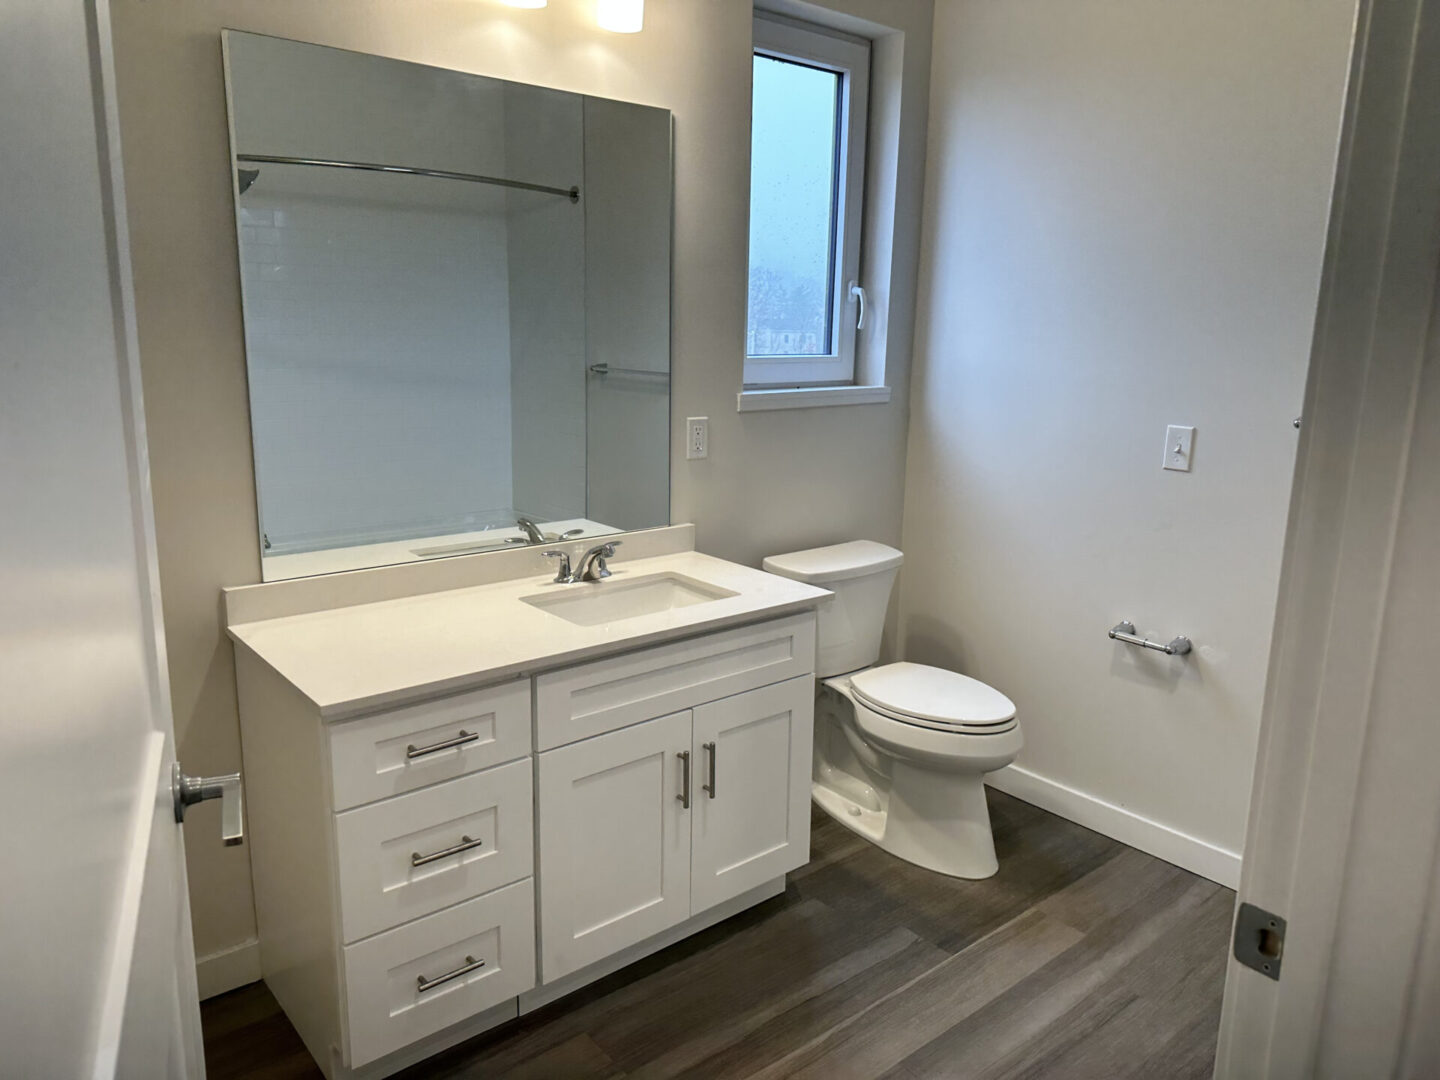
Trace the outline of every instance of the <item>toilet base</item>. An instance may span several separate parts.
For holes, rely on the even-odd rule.
[[[992,877],[998,869],[982,776],[947,775],[937,776],[899,761],[893,764],[892,782],[884,810],[870,809],[819,781],[812,782],[812,800],[826,813],[847,828],[901,859],[948,876],[976,880]]]
[[[858,804],[845,795],[817,781],[812,781],[812,802],[842,825],[874,844],[880,845],[884,834],[887,816],[887,811],[869,809]]]

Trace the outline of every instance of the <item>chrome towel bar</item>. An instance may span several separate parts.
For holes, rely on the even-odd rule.
[[[1136,635],[1136,626],[1128,620],[1123,620],[1108,631],[1109,638],[1130,645],[1163,652],[1169,655],[1185,656],[1191,652],[1192,644],[1188,637],[1178,635],[1167,644]]]

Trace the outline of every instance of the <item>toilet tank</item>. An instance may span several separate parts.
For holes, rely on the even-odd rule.
[[[761,565],[765,571],[830,590],[835,595],[818,607],[818,642],[817,677],[827,677],[866,668],[877,661],[889,597],[903,557],[902,552],[874,541],[856,541],[767,557]]]

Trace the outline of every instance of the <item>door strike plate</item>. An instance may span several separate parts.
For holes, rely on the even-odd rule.
[[[1234,957],[1242,964],[1273,980],[1279,980],[1286,929],[1286,920],[1252,904],[1241,902],[1237,915],[1234,940]]]

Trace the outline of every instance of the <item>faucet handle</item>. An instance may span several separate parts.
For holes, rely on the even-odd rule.
[[[615,556],[615,549],[624,542],[616,540],[603,543],[590,550],[581,568],[582,577],[586,580],[597,581],[610,577],[612,573],[608,570],[607,559]]]
[[[567,584],[572,581],[572,574],[570,557],[567,552],[559,550],[549,550],[541,553],[544,558],[559,558],[558,571],[554,583]]]

